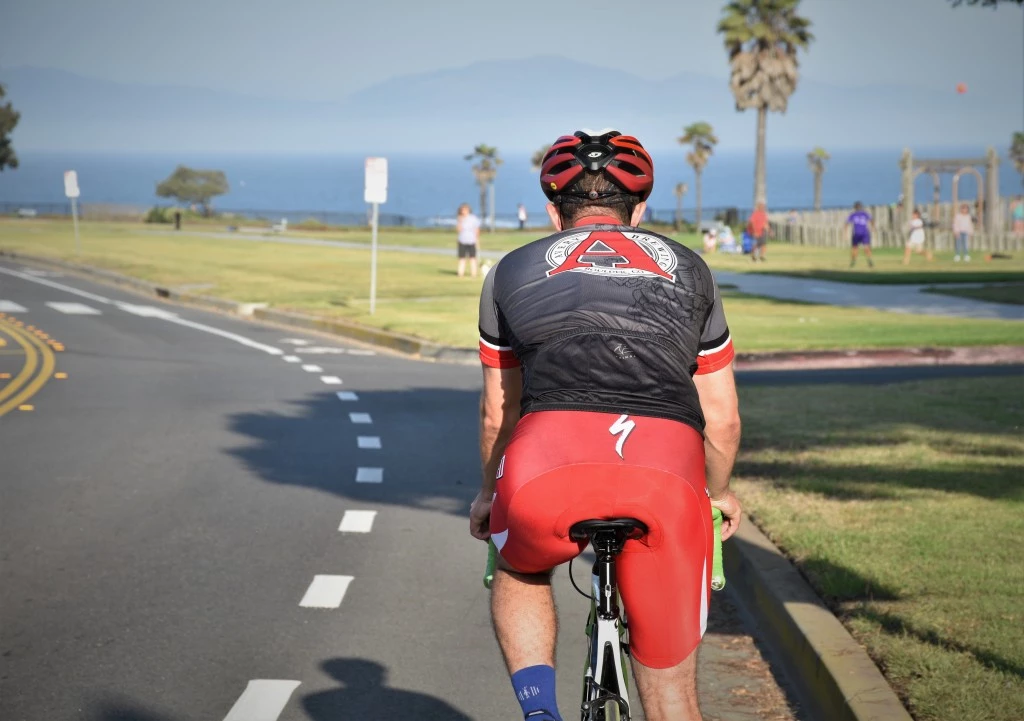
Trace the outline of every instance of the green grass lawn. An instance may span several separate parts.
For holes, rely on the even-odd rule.
[[[252,242],[182,234],[150,233],[141,225],[83,223],[80,261],[170,286],[206,286],[199,293],[248,302],[268,302],[277,308],[344,318],[379,327],[420,336],[450,345],[473,347],[476,342],[477,305],[481,280],[455,277],[455,256],[419,254],[384,250],[379,254],[377,314],[368,314],[369,254],[362,250]],[[726,310],[740,352],[850,348],[1008,344],[1024,344],[1024,324],[1011,321],[939,318],[789,302],[740,295],[725,290]],[[71,225],[58,222],[0,221],[0,249],[76,260]],[[396,245],[436,240],[436,234],[395,231]]]
[[[876,249],[873,254],[875,267],[869,269],[863,257],[858,258],[855,268],[849,268],[850,253],[848,248],[822,248],[769,242],[767,262],[754,264],[748,255],[711,254],[705,258],[712,268],[738,272],[755,272],[845,282],[872,284],[936,284],[945,283],[1024,282],[1024,253],[1015,255],[1013,259],[986,261],[980,256],[972,263],[953,263],[953,253],[937,254],[934,262],[928,262],[915,255],[908,266],[902,265],[903,249]]]
[[[930,287],[925,290],[929,292],[969,298],[993,302],[1024,305],[1024,282],[1015,283],[997,284],[966,288],[958,287],[951,288],[939,287]]]
[[[734,485],[759,525],[796,562],[856,638],[865,645],[918,721],[1020,721],[1024,713],[1024,375],[1012,377],[891,384],[879,387],[837,385],[740,389],[745,433]]]

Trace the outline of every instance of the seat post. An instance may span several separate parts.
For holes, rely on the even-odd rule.
[[[597,608],[599,616],[604,619],[613,619],[619,616],[616,569],[615,562],[617,554],[621,552],[624,541],[621,532],[611,531],[599,531],[592,540],[597,556],[593,571],[598,578],[598,591]]]

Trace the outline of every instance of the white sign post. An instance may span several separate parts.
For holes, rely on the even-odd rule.
[[[71,201],[75,238],[76,255],[80,253],[80,243],[77,214],[77,198],[80,197],[80,190],[78,186],[77,173],[73,170],[69,170],[64,173],[64,180],[65,194]]]
[[[370,311],[371,316],[375,313],[377,264],[379,204],[385,203],[387,198],[387,158],[370,157],[365,160],[365,178],[364,201],[372,205],[371,225],[372,229],[371,244]]]

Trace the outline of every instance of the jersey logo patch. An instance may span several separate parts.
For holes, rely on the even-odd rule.
[[[565,272],[580,272],[597,275],[622,277],[637,276],[657,277],[675,283],[674,272],[679,262],[675,254],[662,240],[643,232],[597,231],[572,234],[561,239],[549,247],[546,257],[551,269],[545,274],[549,277]]]

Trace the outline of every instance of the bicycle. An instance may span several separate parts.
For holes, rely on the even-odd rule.
[[[620,608],[615,563],[627,540],[642,538],[647,532],[646,525],[634,518],[594,519],[579,522],[570,527],[570,538],[575,541],[588,541],[595,551],[596,560],[592,569],[591,594],[586,594],[577,586],[572,574],[572,561],[569,570],[570,580],[576,590],[592,601],[586,627],[586,634],[589,640],[587,661],[584,671],[580,721],[630,721],[630,709],[628,693],[628,660],[629,655],[628,624]],[[711,590],[722,590],[725,585],[721,548],[722,511],[712,508],[714,536]],[[497,559],[497,548],[489,541],[488,559],[483,584],[490,590]]]

